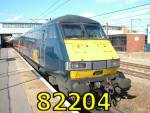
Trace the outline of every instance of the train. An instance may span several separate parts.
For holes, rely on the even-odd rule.
[[[74,91],[78,92],[82,95],[86,92],[95,92],[96,95],[101,95],[103,91],[107,91],[113,94],[121,95],[122,94],[127,94],[127,93],[131,86],[131,80],[125,77],[123,73],[118,71],[120,64],[120,59],[104,31],[100,23],[92,19],[76,15],[66,15],[57,18],[29,31],[18,37],[13,40],[13,47],[26,59],[31,62],[35,69],[47,74],[45,74],[51,84],[56,87],[61,91],[67,94],[67,92]]]

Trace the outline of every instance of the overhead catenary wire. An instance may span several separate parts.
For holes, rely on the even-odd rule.
[[[72,0],[67,0],[65,1],[60,4],[55,8],[49,12],[49,11],[42,16],[43,17],[47,16],[49,14],[55,13],[54,12],[62,7],[70,1]],[[56,5],[55,4],[55,6],[56,6]]]
[[[140,24],[142,25],[138,25],[134,26],[134,28],[145,27],[147,27],[147,24]]]
[[[147,23],[143,23],[139,22],[141,23],[137,25],[135,24],[133,25],[132,23],[132,27],[135,29],[144,28],[144,30],[147,26]],[[120,23],[120,26],[131,26],[131,22],[128,21],[123,23],[122,21],[123,24]],[[148,19],[147,18],[147,20],[148,20]],[[150,21],[150,20],[149,19],[149,21]]]
[[[128,8],[126,8],[114,11],[100,14],[93,16],[89,17],[91,18],[98,17],[98,16],[102,16],[114,13],[116,13],[124,11],[133,9],[145,6],[150,5],[150,3],[146,3],[148,4],[144,4],[135,6]]]
[[[127,16],[123,17],[119,16],[121,17],[111,18],[107,20],[109,20],[122,19],[128,18],[133,17],[131,18],[144,15],[150,14],[150,12],[146,12],[146,13],[141,14],[143,13],[139,14],[133,15],[135,14],[130,15],[128,14]]]
[[[145,13],[144,10],[149,8],[148,7],[150,6],[150,3],[149,4],[146,4],[148,7],[144,7],[145,5],[140,5],[140,7],[136,7],[136,9],[138,9],[138,10],[136,10],[134,12],[137,12],[137,13],[133,13],[131,14],[130,13],[127,15],[128,12],[127,12],[127,10],[125,10],[126,11],[126,14],[123,14],[124,17],[121,16],[122,14],[120,15],[120,13],[119,14],[115,14],[116,15],[116,17],[114,16],[114,18],[111,19],[112,15],[111,15],[110,19],[108,19],[108,16],[107,17],[102,16],[104,18],[103,20],[106,20],[106,22],[103,22],[103,23],[110,23],[113,22],[114,23],[115,21],[112,21],[112,20],[117,20],[117,24],[120,24],[120,26],[131,26],[131,19],[136,19],[141,21],[139,21],[140,22],[140,25],[141,27],[145,28],[148,25],[146,24],[146,20],[148,23],[150,20],[148,19],[150,12],[148,12],[148,10],[146,10],[147,12]],[[139,8],[141,9],[141,7],[143,12],[140,12],[138,13],[138,11],[141,11],[141,10],[139,10]],[[134,28],[140,28],[139,25],[138,26],[134,26]],[[142,24],[142,22],[145,22]],[[142,16],[144,16],[143,18]],[[142,27],[141,25],[143,25]],[[147,16],[148,15],[148,17]],[[137,17],[135,18],[135,17]],[[128,18],[126,19],[126,18]],[[121,24],[121,23],[123,23]],[[134,8],[133,8],[134,9]],[[131,11],[131,10],[130,11]],[[107,13],[108,14],[108,13]],[[119,16],[118,16],[119,15]],[[118,17],[117,17],[118,16]]]
[[[143,15],[150,14],[147,12],[150,12],[150,4],[147,8],[147,6],[145,7],[141,7],[127,11],[123,13],[123,12],[111,14],[109,15],[96,17],[96,19],[104,19],[109,20],[120,19],[127,18],[131,16],[131,17],[142,14]]]
[[[136,26],[133,27],[136,29],[140,29],[138,28],[143,27],[145,29],[147,25],[146,22],[146,21],[149,22],[149,19],[147,19],[147,14],[149,17],[150,12],[148,12],[148,8],[149,8],[150,4],[150,3],[146,3],[148,4],[144,4],[128,8],[119,10],[106,13],[100,14],[101,15],[96,15],[89,18],[99,17],[97,18],[104,18],[101,20],[105,21],[102,23],[113,23],[115,22],[116,24],[116,22],[112,20],[117,20],[117,25],[118,24],[120,24],[120,26],[131,26],[131,19],[137,19],[141,20],[139,21],[140,23],[140,27],[138,24],[138,27],[135,23]],[[132,11],[134,10],[134,13],[129,13],[127,12]],[[144,10],[146,10],[147,12],[144,12]],[[123,12],[127,13],[125,14],[121,12]],[[115,18],[110,18],[113,16]],[[142,10],[143,12],[139,12]],[[121,16],[123,15],[124,17]],[[143,17],[144,15],[144,19]],[[136,12],[138,13],[135,13]],[[128,13],[128,16],[127,14]]]
[[[148,4],[144,4],[132,7],[119,10],[106,13],[100,14],[101,15],[96,15],[89,18],[91,18],[100,16],[107,15],[113,13],[115,13],[123,11],[137,8],[150,5],[150,3],[146,3]],[[54,9],[49,12],[48,10],[50,9],[50,7],[41,14],[41,17],[43,14],[43,17],[47,16],[48,14],[49,13],[53,14],[51,13],[53,13],[58,9],[64,5],[71,0],[67,0],[65,1]],[[58,0],[53,4],[50,6],[52,6],[57,4]],[[45,13],[45,14],[44,15],[44,13]],[[144,14],[143,13],[143,15],[144,15]],[[137,16],[138,16],[138,15],[137,14]],[[123,17],[122,16],[122,18],[123,18]],[[126,18],[127,18],[127,17],[126,16]]]
[[[60,4],[60,3],[58,0],[55,2],[43,12],[40,16],[41,17],[45,17],[49,15],[50,15],[56,11],[60,8],[62,7],[70,1],[72,0],[67,0],[63,2]],[[114,11],[101,14],[90,17],[90,18],[99,17],[103,17],[104,15],[115,14],[119,12],[133,10],[131,9],[143,8],[145,6],[149,6],[150,4],[150,3],[146,3],[146,4],[139,5],[132,7],[122,9]],[[149,14],[149,12],[147,13],[142,14],[138,14],[134,15],[134,14],[128,16],[124,15],[126,17],[118,17],[117,19],[121,18],[122,19],[135,17],[143,15]],[[112,19],[110,17],[110,21],[111,20],[114,20],[114,18]],[[109,20],[109,19],[108,18],[107,22]],[[132,19],[128,20],[130,21]],[[55,6],[57,7],[54,7]],[[50,10],[51,9],[53,10]]]
[[[128,24],[131,23],[131,20],[138,20],[141,24],[141,22],[149,22],[150,21],[150,17],[140,18],[131,18],[136,16],[131,16],[130,18],[129,16],[127,20],[126,18],[126,20],[122,18],[121,20],[117,20],[117,24],[118,23]],[[145,15],[143,14],[139,15],[137,16],[140,16]],[[107,21],[107,22],[111,22],[112,20],[111,21]],[[150,13],[146,13],[149,14],[150,14]],[[144,23],[144,24],[145,24],[146,23]]]
[[[112,22],[110,21],[117,20],[118,25],[120,23],[126,24],[131,23],[131,18],[132,20],[136,19],[134,20],[139,20],[141,22],[142,21],[146,22],[144,21],[150,21],[149,17],[144,17],[146,18],[140,17],[144,15],[150,14],[150,12],[147,13],[135,15],[132,15],[124,17],[119,17],[114,19],[114,18],[112,19],[108,19],[107,21],[107,18],[105,23],[110,23]],[[134,18],[132,17],[136,17],[139,16],[139,18]],[[127,18],[127,19],[126,20],[126,18]]]
[[[112,20],[118,18],[123,18],[131,16],[135,14],[138,15],[145,12],[147,13],[149,11],[150,7],[150,5],[146,5],[148,6],[139,7],[131,10],[125,11],[123,12],[125,13],[121,12],[120,12],[108,15],[100,16],[96,17],[97,19],[106,18],[108,19],[106,20],[110,20],[111,19]],[[133,12],[134,12],[134,13],[133,14]],[[127,15],[127,16],[126,17],[126,15]],[[118,16],[120,17],[117,17]]]
[[[44,11],[40,14],[38,18],[39,18],[43,15],[49,10],[55,6],[58,4],[56,3],[58,3],[62,0],[58,0],[56,1],[51,5]]]

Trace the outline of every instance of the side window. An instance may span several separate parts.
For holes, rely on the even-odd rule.
[[[42,39],[45,39],[47,36],[47,32],[44,30],[42,30],[40,34],[41,34]]]
[[[20,45],[24,46],[22,45],[24,45],[24,41],[22,36],[20,39]]]
[[[49,27],[49,38],[56,38],[56,28],[54,24],[51,24]]]
[[[19,40],[20,45],[24,45],[22,43],[22,36]]]
[[[39,40],[41,37],[43,38],[44,31],[43,30],[39,30],[37,33],[38,37]]]

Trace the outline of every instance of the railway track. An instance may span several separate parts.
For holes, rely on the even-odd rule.
[[[150,69],[150,66],[142,65],[143,64],[138,64],[126,62],[121,61],[121,65],[125,65],[137,67],[146,69]]]
[[[138,64],[126,62],[121,61],[121,64],[119,70],[120,71],[124,72],[123,73],[131,75],[137,77],[144,78],[150,80],[150,66],[142,65],[143,64]]]

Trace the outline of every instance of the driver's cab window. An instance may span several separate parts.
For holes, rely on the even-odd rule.
[[[81,26],[78,24],[62,24],[63,31],[65,38],[76,38],[81,37],[82,33]]]

